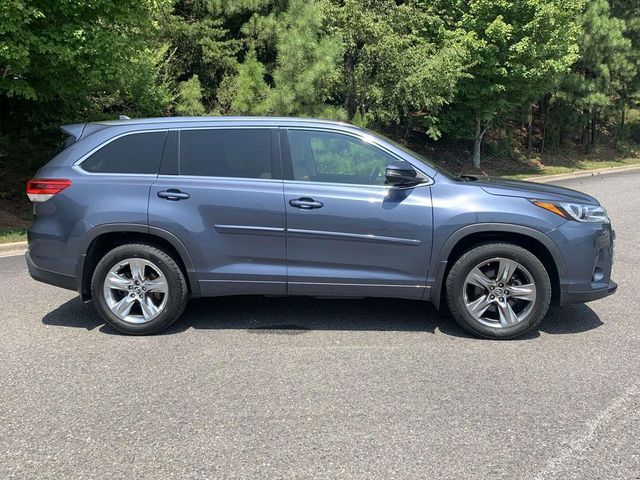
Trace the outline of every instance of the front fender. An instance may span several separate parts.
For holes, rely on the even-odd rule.
[[[563,257],[558,247],[548,236],[541,232],[532,228],[520,225],[501,223],[477,223],[479,224],[468,225],[456,230],[444,243],[439,251],[433,255],[430,270],[433,273],[428,280],[431,286],[430,293],[430,300],[438,309],[440,306],[440,302],[442,287],[445,281],[445,275],[448,265],[448,257],[459,242],[471,235],[481,233],[506,233],[517,234],[529,237],[538,241],[548,250],[554,261],[561,282],[567,275],[567,268]]]

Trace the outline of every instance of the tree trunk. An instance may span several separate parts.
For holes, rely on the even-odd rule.
[[[480,169],[481,163],[481,150],[482,140],[485,133],[486,133],[487,127],[482,128],[482,122],[481,118],[476,118],[476,125],[474,145],[473,154],[473,166]]]
[[[596,117],[594,114],[591,120],[590,142],[591,146],[595,146],[596,138],[596,132],[597,126]]]
[[[587,152],[589,148],[589,135],[588,128],[589,130],[590,119],[589,110],[585,110],[583,113],[582,129],[581,134],[581,144],[583,148],[584,152]]]
[[[9,104],[8,99],[5,95],[0,95],[0,138],[3,134],[3,129],[5,121],[5,117],[4,119],[5,113],[8,117]]]
[[[558,124],[558,149],[564,145],[564,133],[565,135],[564,128],[564,123],[562,123],[562,116],[560,116]]]
[[[616,147],[618,138],[624,141],[625,139],[625,132],[626,110],[625,106],[623,105],[621,109],[620,120],[619,133],[616,137]]]
[[[347,112],[347,117],[349,121],[353,120],[358,107],[356,103],[355,94],[354,73],[354,66],[355,60],[352,55],[346,54],[344,63],[345,71],[345,77],[347,78],[348,86],[347,92],[345,99],[344,105]]]
[[[528,109],[527,120],[527,145],[526,152],[527,150],[527,155],[531,155],[533,148],[533,105],[530,105]]]
[[[550,101],[545,96],[541,101],[541,111],[543,115],[542,137],[541,142],[540,149],[540,153],[543,154],[544,152],[546,141],[547,127],[549,112],[549,105]]]
[[[564,126],[561,122],[558,130],[557,147],[560,148],[564,144],[564,140],[565,132]]]

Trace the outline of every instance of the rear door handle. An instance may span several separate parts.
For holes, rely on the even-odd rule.
[[[160,191],[157,193],[157,197],[173,201],[176,201],[190,198],[190,195],[177,189],[169,189],[165,191]]]
[[[298,199],[293,199],[289,201],[289,204],[294,207],[305,210],[316,209],[321,208],[325,205],[322,202],[316,201],[314,199],[307,197],[303,197]]]

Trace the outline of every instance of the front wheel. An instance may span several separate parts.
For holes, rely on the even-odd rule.
[[[180,268],[171,256],[156,247],[143,244],[127,244],[115,248],[106,254],[98,264],[93,274],[91,288],[94,303],[99,313],[109,324],[118,330],[129,334],[142,335],[155,333],[167,327],[180,316],[186,305],[188,293],[185,278]]]
[[[548,273],[542,263],[529,251],[516,245],[505,243],[489,243],[473,248],[461,256],[452,267],[446,281],[447,303],[455,320],[468,331],[478,336],[499,339],[514,338],[536,327],[542,321],[548,310],[551,298],[551,286]]]

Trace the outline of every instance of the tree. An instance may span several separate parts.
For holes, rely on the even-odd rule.
[[[624,103],[628,93],[624,90],[636,73],[628,56],[631,46],[631,41],[624,37],[625,25],[623,20],[612,17],[607,0],[590,0],[579,17],[581,32],[579,39],[579,57],[574,64],[570,73],[564,78],[558,95],[561,108],[572,109],[581,126],[581,142],[585,150],[595,143],[598,123],[603,121],[610,111],[620,107],[620,103]]]
[[[323,2],[307,2],[303,0],[290,0],[282,11],[275,7],[269,15],[261,17],[255,14],[242,30],[247,36],[243,39],[249,48],[233,79],[224,82],[227,91],[232,90],[231,111],[237,113],[316,116],[332,118],[345,117],[340,108],[335,108],[328,103],[330,81],[338,73],[338,61],[342,54],[342,44],[339,36],[328,34],[322,29],[327,5]],[[258,60],[256,51],[262,51],[262,61]]]
[[[448,30],[427,2],[412,1],[401,3],[390,0],[348,0],[335,3],[330,11],[329,28],[342,36],[345,44],[342,71],[334,88],[350,119],[357,117],[359,122],[386,127],[400,124],[407,129],[415,126],[425,130],[434,138],[439,137],[438,116],[441,108],[451,101],[456,92],[458,82],[466,73],[468,66],[468,39],[463,31],[456,29]]]
[[[178,115],[194,116],[203,115],[205,114],[205,109],[202,103],[202,89],[201,84],[197,75],[193,75],[189,80],[182,82],[178,85],[178,92],[175,106],[175,110]]]
[[[631,44],[631,48],[627,50],[626,55],[627,59],[632,66],[632,71],[628,71],[627,79],[619,83],[619,89],[620,97],[618,102],[619,120],[619,135],[624,135],[625,125],[625,116],[627,108],[636,106],[640,98],[640,3],[636,0],[611,0],[611,14],[617,18],[624,20],[625,26],[624,36],[630,40]]]
[[[150,20],[161,6],[157,0],[143,0],[132,2],[121,0],[97,0],[90,2],[78,0],[61,0],[53,2],[45,0],[4,0],[0,6],[0,92],[9,97],[19,97],[32,100],[48,100],[61,97],[69,98],[78,97],[82,90],[87,91],[102,88],[121,73],[127,64],[144,46],[145,37],[154,29]]]
[[[42,126],[50,123],[73,122],[96,117],[122,109],[149,114],[162,114],[171,99],[168,83],[163,73],[165,52],[163,45],[151,45],[157,30],[152,20],[159,14],[163,0],[142,0],[134,2],[123,0],[97,0],[89,2],[81,0],[7,0],[0,3],[0,126],[5,127],[0,133],[9,133],[6,129],[13,125],[22,132],[27,124]]]
[[[230,111],[239,114],[248,114],[252,113],[257,114],[264,113],[265,104],[265,100],[269,92],[269,88],[265,82],[265,66],[257,60],[255,50],[251,49],[246,55],[244,60],[238,67],[238,73],[236,77],[230,80],[233,91],[230,96],[231,100]]]
[[[176,84],[190,80],[196,75],[201,86],[203,108],[210,109],[216,104],[216,94],[222,80],[226,75],[234,73],[237,67],[237,58],[242,45],[238,24],[244,20],[235,13],[244,2],[240,1],[230,2],[227,9],[227,2],[194,0],[177,0],[164,9],[161,17],[160,39],[168,45],[171,53],[170,76]]]
[[[484,136],[491,123],[530,104],[551,88],[577,58],[575,15],[581,6],[581,0],[524,0],[516,2],[505,0],[444,0],[435,2],[448,23],[473,35],[470,77],[461,79],[458,86],[458,94],[446,118],[447,131],[455,136],[464,131],[474,131],[473,165],[479,168],[481,163],[481,147]]]

